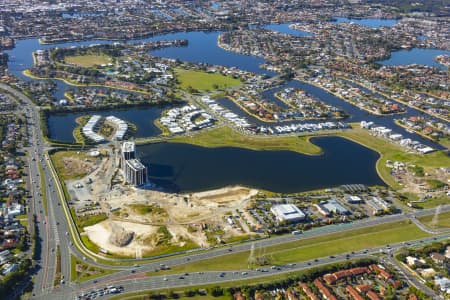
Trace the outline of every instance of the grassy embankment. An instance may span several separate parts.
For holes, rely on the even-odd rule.
[[[43,168],[41,163],[38,163],[39,171],[40,184],[40,188],[42,196],[42,202],[44,210],[45,215],[47,216],[48,214],[47,200],[46,189],[45,178]]]
[[[218,128],[198,133],[191,137],[187,136],[176,137],[170,140],[172,142],[187,143],[207,147],[223,147],[230,146],[246,148],[256,150],[289,150],[305,154],[316,155],[321,153],[321,149],[309,141],[312,136],[259,137],[253,136],[243,135],[226,127]],[[362,129],[356,124],[352,124],[354,129],[342,131],[330,134],[346,138],[369,148],[379,153],[381,156],[376,165],[377,172],[382,179],[390,186],[397,189],[402,188],[390,174],[390,169],[385,166],[387,160],[404,162],[419,165],[425,168],[440,167],[450,165],[450,158],[443,153],[439,151],[434,152],[426,155],[407,153],[399,146],[386,140],[372,136],[367,130]]]
[[[75,120],[78,125],[77,125],[73,131],[73,136],[75,140],[75,142],[79,144],[83,144],[83,145],[87,143],[87,141],[85,137],[82,132],[82,129],[84,125],[88,122],[91,117],[90,115],[85,115],[87,116],[81,116],[79,117]]]
[[[75,256],[71,255],[71,273],[70,271],[71,281],[79,283],[100,277],[105,275],[110,274],[117,272],[116,270],[104,269],[88,265],[85,262],[78,259]],[[77,267],[78,264],[78,269]]]
[[[440,151],[436,151],[432,153],[424,155],[420,154],[407,153],[404,149],[399,146],[384,139],[375,137],[369,134],[367,130],[357,128],[336,134],[349,139],[378,152],[381,156],[376,165],[377,171],[381,178],[390,186],[397,189],[401,188],[401,187],[390,174],[390,169],[386,165],[386,160],[397,161],[418,165],[426,169],[429,168],[441,167],[450,165],[450,158],[444,153]]]
[[[64,62],[66,63],[75,65],[83,67],[92,67],[98,65],[106,64],[111,63],[112,60],[110,56],[104,55],[75,55],[71,56],[67,56],[64,58]]]
[[[402,221],[363,228],[330,234],[282,244],[255,250],[255,256],[263,253],[270,261],[270,264],[282,264],[308,260],[320,257],[325,257],[331,255],[364,249],[368,249],[383,245],[421,238],[429,235],[418,228],[417,226],[406,221]],[[232,253],[220,259],[220,263],[216,258],[203,260],[178,266],[164,272],[164,274],[173,274],[187,272],[221,270],[236,270],[248,268],[249,250],[244,252]],[[161,275],[161,272],[149,272],[148,275]]]
[[[434,217],[434,215],[425,216],[419,218],[419,221],[425,225],[431,228],[450,228],[450,212],[446,212],[438,215],[437,223],[435,224],[434,225],[432,221]]]
[[[190,91],[194,90],[201,91],[210,91],[227,88],[230,88],[241,84],[240,80],[232,77],[223,75],[219,73],[209,73],[202,71],[191,70],[187,70],[176,68],[175,73],[176,77],[179,82],[178,87],[179,88],[186,91]]]
[[[321,153],[321,149],[317,146],[309,142],[310,137],[306,136],[264,137],[249,136],[238,133],[227,127],[220,127],[215,129],[200,132],[191,137],[189,136],[181,136],[171,139],[171,142],[186,143],[192,144],[205,147],[238,147],[256,150],[289,150],[304,154],[317,155]]]

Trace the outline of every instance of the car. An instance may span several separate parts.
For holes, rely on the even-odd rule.
[[[168,280],[165,276],[163,279],[164,281],[168,281]]]
[[[313,260],[316,262],[318,262],[320,260],[316,258],[316,259]]]
[[[240,273],[245,276],[246,275],[249,273],[247,272],[243,271],[245,272]]]
[[[135,273],[136,271],[135,270],[131,270],[131,273]]]
[[[179,279],[184,279],[184,276],[179,276]]]

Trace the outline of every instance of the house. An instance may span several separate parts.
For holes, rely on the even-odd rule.
[[[439,286],[441,291],[444,292],[445,292],[448,294],[450,294],[450,279],[443,277],[441,278],[435,278],[434,282],[436,286]]]
[[[299,283],[299,284],[303,291],[308,297],[311,300],[320,300],[320,299],[311,289],[306,283]]]
[[[323,298],[327,300],[337,300],[336,296],[325,286],[320,278],[316,278],[313,283],[315,285],[322,295]]]
[[[375,264],[373,264],[369,266],[369,269],[378,274],[378,276],[386,281],[387,281],[392,278],[391,274],[384,269]]]
[[[424,264],[426,262],[421,259],[415,258],[417,257],[408,256],[406,257],[406,261],[409,267],[410,266],[419,266]]]
[[[351,297],[352,299],[357,300],[364,300],[364,298],[359,294],[357,290],[350,285],[347,285],[346,290]]]
[[[432,268],[428,268],[420,270],[420,275],[425,278],[429,278],[435,276],[437,272]]]
[[[366,295],[370,300],[381,300],[381,299],[375,292],[370,290],[370,291],[367,292]]]
[[[445,256],[439,253],[435,252],[434,252],[430,254],[431,259],[437,264],[443,264],[445,262],[446,258]]]

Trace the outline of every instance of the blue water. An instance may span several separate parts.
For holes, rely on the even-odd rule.
[[[192,192],[238,184],[278,192],[289,193],[315,189],[338,186],[343,184],[356,183],[371,185],[385,185],[375,170],[375,164],[379,157],[377,153],[356,143],[338,137],[312,138],[313,143],[322,148],[323,154],[315,156],[305,155],[290,151],[257,151],[232,147],[208,148],[178,143],[162,143],[146,145],[137,147],[138,156],[142,162],[148,166],[150,181],[161,185],[170,187],[177,191]]]
[[[153,52],[153,54],[161,57],[177,59],[190,62],[201,62],[216,65],[221,65],[229,67],[237,67],[243,70],[272,76],[276,73],[265,70],[258,66],[266,61],[261,58],[226,51],[217,46],[217,38],[221,32],[182,32],[180,33],[174,33],[142,39],[133,40],[127,41],[130,43],[138,43],[152,41],[182,39],[187,39],[190,44],[186,47],[180,47],[164,48]],[[26,80],[31,80],[27,77],[22,75],[22,71],[33,66],[32,52],[41,49],[46,49],[58,47],[85,46],[93,44],[110,44],[118,41],[102,40],[96,40],[77,42],[62,43],[47,45],[40,45],[37,39],[18,40],[15,48],[6,52],[9,56],[9,72],[14,75]]]
[[[88,17],[92,17],[103,16],[103,14],[101,13],[75,13],[71,14],[67,13],[65,13],[61,15],[63,16],[61,17],[66,18],[77,18]]]
[[[81,116],[95,114],[105,116],[113,115],[121,119],[135,124],[137,127],[136,137],[145,137],[156,136],[162,132],[154,125],[154,121],[162,115],[163,108],[155,107],[150,108],[137,108],[109,111],[101,111],[59,114],[51,114],[48,119],[49,139],[65,142],[74,142],[73,131],[78,125],[75,120]]]
[[[450,51],[435,49],[428,49],[414,48],[410,50],[402,50],[396,51],[391,53],[391,57],[387,60],[379,61],[378,62],[385,65],[392,65],[396,66],[399,65],[403,65],[416,64],[425,65],[438,68],[442,70],[448,69],[447,67],[435,61],[434,58],[439,55],[444,54],[450,55]]]
[[[295,36],[302,37],[313,36],[313,34],[305,31],[292,29],[289,27],[290,23],[284,23],[282,24],[272,24],[264,26],[264,28],[270,30]]]
[[[335,23],[348,23],[352,22],[361,25],[374,28],[378,28],[382,26],[385,26],[390,27],[395,25],[400,20],[392,19],[355,19],[347,18],[337,17]]]
[[[218,2],[212,2],[211,4],[211,8],[215,10],[217,10],[221,8],[221,4]]]

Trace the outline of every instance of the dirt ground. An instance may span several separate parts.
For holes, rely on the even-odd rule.
[[[172,237],[169,244],[183,247],[186,241],[191,241],[201,247],[208,247],[209,243],[203,229],[206,223],[209,227],[220,228],[224,231],[223,236],[229,237],[252,234],[246,225],[243,229],[227,224],[225,214],[235,213],[236,209],[243,211],[251,197],[257,194],[259,190],[237,186],[229,187],[197,193],[187,194],[179,194],[169,193],[157,190],[153,187],[138,189],[121,183],[120,171],[116,172],[119,164],[110,150],[110,155],[103,158],[101,162],[96,167],[92,168],[93,172],[78,180],[66,181],[70,194],[77,199],[74,204],[77,207],[84,207],[92,201],[98,201],[103,211],[109,215],[109,219],[100,223],[84,228],[90,240],[102,248],[114,254],[140,257],[143,253],[155,250],[155,233],[161,226],[165,226]],[[120,247],[111,243],[109,237],[117,226],[134,233],[134,238],[128,245]]]

